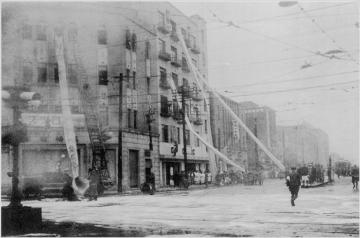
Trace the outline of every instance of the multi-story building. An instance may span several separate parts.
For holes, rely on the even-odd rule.
[[[150,2],[134,2],[127,6],[135,10],[138,17],[153,25],[157,34],[155,50],[153,57],[156,67],[155,74],[160,76],[157,94],[160,103],[159,110],[158,124],[160,136],[159,148],[160,164],[160,183],[164,186],[170,185],[171,176],[184,170],[183,142],[182,123],[178,103],[181,99],[181,86],[185,87],[184,93],[186,97],[185,111],[190,120],[195,131],[205,138],[211,133],[208,119],[209,113],[205,100],[201,94],[186,59],[179,37],[182,36],[185,41],[187,49],[190,54],[192,62],[200,71],[206,80],[207,78],[207,56],[206,23],[200,16],[194,16],[188,17],[172,5],[164,2],[159,2],[155,4]],[[188,166],[188,170],[206,170],[209,162],[208,152],[205,146],[194,136],[190,132],[186,126],[186,135]],[[178,153],[172,153],[171,149],[176,143],[178,147]],[[168,80],[172,80],[175,84],[176,90],[172,89]]]
[[[329,156],[329,143],[327,134],[323,131],[319,129],[315,128],[311,125],[307,123],[303,123],[295,126],[278,126],[277,129],[278,133],[277,137],[278,143],[280,150],[279,154],[287,167],[294,166],[294,165],[299,166],[311,164],[320,164],[326,166],[328,162]]]
[[[170,175],[184,168],[182,149],[182,133],[178,108],[175,100],[179,100],[178,94],[170,89],[166,79],[171,78],[177,86],[184,85],[192,89],[186,100],[186,111],[198,133],[204,136],[211,131],[206,119],[208,111],[191,75],[179,41],[177,32],[182,32],[193,62],[207,79],[206,30],[205,21],[198,16],[187,17],[169,3],[132,3],[128,2],[88,3],[7,3],[3,5],[2,76],[2,85],[25,86],[42,95],[41,106],[23,109],[21,115],[22,120],[27,126],[29,141],[20,145],[20,171],[21,179],[48,174],[59,169],[66,171],[70,167],[67,155],[63,132],[59,83],[59,70],[55,54],[55,30],[60,30],[63,35],[67,75],[71,107],[77,141],[80,176],[87,176],[88,169],[95,164],[102,163],[94,153],[93,142],[93,126],[98,124],[98,133],[105,130],[113,135],[104,144],[106,151],[106,160],[109,177],[113,185],[109,190],[138,188],[152,170],[157,186],[169,184]],[[208,160],[206,148],[187,131],[188,155],[190,166],[205,170]],[[179,153],[175,156],[170,152],[175,140],[179,145]],[[122,153],[119,153],[118,137],[122,130]],[[120,88],[120,77],[122,84],[122,92]],[[151,120],[146,119],[150,113]],[[152,142],[152,151],[150,144],[150,137]],[[5,156],[10,154],[3,151]]]
[[[244,168],[247,168],[247,138],[245,130],[235,121],[227,110],[223,106],[219,100],[211,92],[210,97],[210,114],[212,133],[213,144],[218,150]],[[237,116],[245,122],[245,112],[243,106],[238,102],[232,100],[224,96],[221,96],[227,105],[235,112]],[[229,165],[217,159],[217,166],[220,172],[227,171]]]
[[[275,111],[270,108],[265,106],[261,107],[256,104],[252,102],[243,102],[239,104],[241,105],[245,114],[245,124],[260,141],[274,154],[276,150],[276,115]],[[261,149],[247,133],[248,170],[254,170],[259,169],[260,165],[265,170],[272,171],[275,167],[271,160]]]

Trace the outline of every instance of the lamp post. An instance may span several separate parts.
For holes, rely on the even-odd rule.
[[[19,144],[27,141],[26,128],[20,121],[21,114],[20,110],[30,104],[37,106],[40,104],[40,94],[35,92],[31,92],[28,88],[15,86],[9,86],[7,87],[3,87],[2,94],[2,98],[13,110],[13,124],[10,130],[2,135],[2,144],[7,144],[13,147],[13,166],[12,171],[10,174],[12,178],[12,191],[9,205],[2,208],[1,216],[2,226],[1,224],[2,231],[2,235],[17,234],[25,232],[33,232],[41,229],[42,218],[41,213],[41,208],[35,208],[22,206],[21,201],[21,194],[18,187],[19,181]]]

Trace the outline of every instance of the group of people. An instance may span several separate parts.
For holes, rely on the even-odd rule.
[[[191,171],[189,174],[189,179],[190,185],[193,184],[200,185],[204,184],[206,185],[211,184],[212,180],[212,176],[209,170],[205,170],[204,172],[201,170],[194,170],[196,171]]]

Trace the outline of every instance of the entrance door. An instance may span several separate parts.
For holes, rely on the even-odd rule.
[[[129,160],[130,178],[130,186],[131,188],[135,188],[139,187],[139,165],[138,167],[139,161],[139,152],[135,150],[130,150],[129,153]]]

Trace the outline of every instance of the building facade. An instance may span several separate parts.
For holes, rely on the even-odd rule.
[[[323,131],[314,127],[308,123],[303,123],[295,126],[278,126],[277,129],[278,133],[277,137],[279,150],[279,154],[287,168],[291,166],[299,166],[311,164],[320,164],[327,167],[329,156],[329,142],[327,134]]]
[[[155,4],[150,2],[135,2],[127,5],[136,11],[137,16],[147,22],[153,25],[157,35],[155,53],[152,55],[156,65],[155,75],[159,75],[158,91],[157,91],[159,106],[157,125],[159,129],[160,138],[159,145],[160,173],[160,186],[171,186],[174,175],[178,174],[185,170],[183,150],[184,147],[181,115],[178,104],[181,100],[182,94],[180,89],[184,85],[185,109],[185,113],[189,118],[195,131],[203,137],[206,138],[210,132],[209,110],[192,74],[179,38],[181,33],[191,57],[192,62],[201,73],[206,80],[208,75],[207,64],[207,56],[206,23],[200,16],[194,16],[188,17],[169,3],[159,2]],[[190,133],[189,129],[186,125],[187,162],[188,171],[200,170],[204,172],[208,168],[209,162],[208,152],[206,148],[194,135]],[[176,88],[171,88],[169,80],[174,82]],[[171,149],[177,146],[178,153],[173,153]]]
[[[106,3],[7,3],[3,5],[2,78],[3,85],[24,86],[41,94],[42,99],[40,107],[29,107],[22,110],[21,119],[27,126],[29,141],[20,145],[20,169],[21,181],[30,177],[37,177],[59,170],[68,171],[70,166],[64,139],[59,83],[59,70],[55,54],[55,31],[60,29],[64,41],[66,66],[71,108],[77,141],[80,175],[86,177],[89,168],[97,163],[97,157],[93,155],[92,136],[89,125],[90,118],[95,120],[102,131],[106,131],[111,136],[105,143],[108,173],[113,185],[107,189],[124,191],[139,188],[151,171],[154,173],[157,187],[170,185],[170,176],[184,169],[182,149],[183,137],[176,100],[180,99],[179,92],[170,89],[167,79],[173,80],[177,86],[185,85],[189,90],[186,100],[186,112],[197,131],[204,136],[210,132],[209,121],[206,120],[209,112],[190,73],[189,67],[183,54],[177,32],[183,34],[193,62],[207,79],[206,30],[206,22],[198,16],[187,17],[169,3],[132,3],[128,2]],[[186,129],[188,149],[189,168],[205,170],[208,164],[207,149],[196,140]],[[122,157],[119,161],[119,141],[120,129],[122,141]],[[179,153],[175,155],[170,151],[176,141]],[[2,149],[2,156],[11,158],[11,151]],[[6,174],[5,168],[9,169],[12,165],[4,164],[2,173]],[[7,120],[11,124],[12,118],[2,117],[2,121]],[[90,111],[83,108],[90,105],[94,109]],[[11,109],[3,106],[2,111]]]
[[[212,132],[213,144],[218,150],[241,166],[246,169],[248,165],[247,137],[244,129],[235,121],[227,110],[223,106],[219,100],[211,92],[210,97],[210,116]],[[222,95],[222,98],[229,107],[235,112],[237,116],[245,122],[246,117],[244,109],[241,104],[226,97]],[[220,172],[228,170],[229,165],[217,159],[217,166]]]

